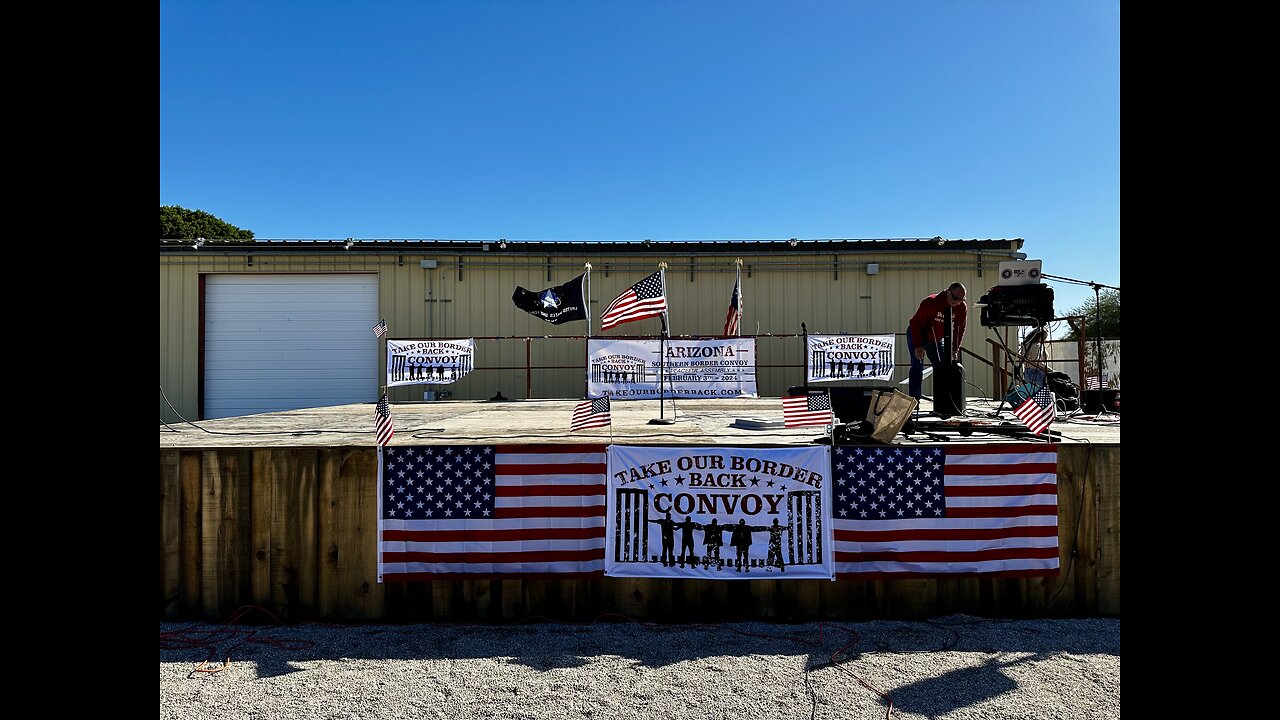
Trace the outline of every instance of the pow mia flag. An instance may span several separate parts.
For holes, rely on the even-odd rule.
[[[535,293],[518,285],[513,294],[512,300],[516,307],[553,324],[561,324],[567,322],[587,319],[587,313],[583,295],[584,274],[560,286],[551,287]]]

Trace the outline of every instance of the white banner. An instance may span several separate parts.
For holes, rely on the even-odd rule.
[[[450,384],[460,379],[471,371],[474,364],[475,342],[473,338],[456,340],[387,340],[387,386],[418,384]]]
[[[847,380],[892,380],[894,365],[895,335],[807,335],[807,382],[821,382]]]
[[[685,398],[729,398],[756,397],[755,338],[739,338],[696,340],[619,340],[604,338],[588,339],[588,394],[593,397],[608,393],[616,401],[659,398],[660,347],[665,347],[665,376],[668,397]]]
[[[829,448],[642,447],[611,445],[608,449],[608,487],[606,529],[605,575],[615,577],[673,577],[715,579],[833,578]]]

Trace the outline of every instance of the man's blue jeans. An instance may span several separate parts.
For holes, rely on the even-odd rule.
[[[1023,378],[1024,382],[1040,387],[1044,386],[1046,382],[1046,374],[1044,370],[1034,367],[1026,367],[1023,371]]]
[[[915,345],[910,327],[907,327],[907,338],[908,350],[911,363],[909,374],[909,395],[918,399],[922,397],[922,387],[924,364],[915,355]],[[940,363],[936,342],[926,340],[924,345],[927,356],[932,366],[937,367]]]

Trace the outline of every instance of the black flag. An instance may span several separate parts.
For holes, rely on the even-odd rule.
[[[587,316],[583,293],[584,274],[560,286],[551,287],[537,293],[518,286],[513,294],[512,299],[515,306],[554,325],[577,320],[585,320]]]

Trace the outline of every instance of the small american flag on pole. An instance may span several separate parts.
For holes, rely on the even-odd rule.
[[[601,330],[607,330],[620,324],[657,316],[668,311],[662,274],[659,270],[636,283],[613,300],[601,316]]]
[[[575,405],[571,426],[571,432],[576,432],[588,429],[611,426],[610,400],[608,394],[599,398],[585,400]]]
[[[739,325],[743,312],[743,305],[740,284],[740,277],[735,281],[735,285],[729,306],[724,328],[723,335],[737,335],[739,332]]]
[[[785,427],[821,426],[833,423],[833,414],[829,393],[823,392],[818,394],[798,395],[790,395],[782,399]]]
[[[1106,373],[1103,373],[1100,378],[1097,375],[1086,377],[1086,389],[1093,390],[1098,390],[1107,385],[1108,385],[1108,378]]]
[[[385,392],[375,408],[376,432],[376,436],[377,444],[381,446],[387,446],[394,435],[394,426],[390,411],[388,398]]]
[[[1044,431],[1054,419],[1056,414],[1055,400],[1053,394],[1044,386],[1039,386],[1036,392],[1013,409],[1013,413],[1025,424],[1032,433],[1038,434]]]
[[[376,337],[382,338],[386,334],[388,329],[385,319],[381,319],[379,323],[373,326],[373,331]]]

